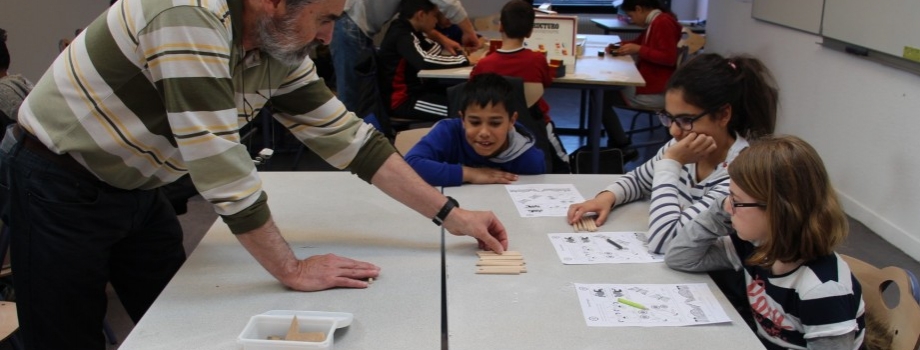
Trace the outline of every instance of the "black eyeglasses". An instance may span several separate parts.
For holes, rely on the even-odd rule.
[[[684,114],[676,116],[672,115],[665,110],[662,110],[656,113],[661,123],[665,127],[670,127],[672,123],[676,123],[681,130],[687,131],[691,131],[693,126],[693,122],[712,112],[711,110],[706,110],[699,114],[695,115],[688,115]]]
[[[766,204],[762,203],[752,202],[735,202],[733,198],[730,195],[728,198],[730,203],[731,215],[735,215],[735,208],[744,207],[756,207],[765,208]]]

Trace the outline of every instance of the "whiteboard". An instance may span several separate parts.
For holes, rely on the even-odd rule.
[[[920,13],[920,0],[824,0],[826,1],[822,36],[837,40],[898,57],[920,62]]]
[[[825,0],[754,0],[752,10],[752,16],[756,19],[816,34],[820,34],[822,22],[822,13]],[[868,3],[876,0],[867,0]]]

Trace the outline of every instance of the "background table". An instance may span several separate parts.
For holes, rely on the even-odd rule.
[[[616,18],[594,18],[590,20],[598,27],[603,30],[605,35],[610,34],[626,33],[635,34],[641,33],[646,28],[622,21]],[[693,32],[699,34],[705,34],[705,27],[690,25],[688,21],[679,21],[684,26],[688,28]]]
[[[444,189],[444,193],[457,199],[462,207],[469,209],[492,209],[501,220],[509,233],[510,249],[523,253],[528,272],[520,275],[475,275],[476,245],[464,239],[448,235],[445,239],[448,344],[451,350],[510,349],[763,349],[762,345],[707,274],[691,274],[671,270],[663,263],[631,264],[563,265],[546,235],[550,233],[573,232],[563,217],[537,218],[521,218],[503,185],[466,185]],[[686,327],[587,327],[573,283],[707,283],[733,323]],[[536,183],[572,183],[588,199],[616,180],[616,175],[541,175],[521,177],[517,184]],[[648,202],[639,202],[616,208],[600,231],[647,231]]]
[[[218,220],[154,304],[121,346],[121,350],[144,349],[239,349],[236,339],[252,315],[276,309],[349,312],[355,315],[351,325],[336,332],[335,349],[441,349],[441,230],[429,221],[348,172],[303,172],[298,173],[261,173],[275,220],[298,257],[329,253],[374,263],[382,268],[380,278],[367,289],[338,289],[309,293],[293,291],[284,287],[264,270],[245,250],[222,221]]]
[[[592,150],[592,168],[597,172],[601,125],[603,110],[603,91],[620,89],[624,86],[645,86],[645,81],[637,69],[631,55],[620,56],[606,55],[602,57],[598,57],[597,53],[609,44],[619,42],[620,38],[614,35],[578,35],[585,38],[583,55],[577,58],[574,73],[554,79],[552,87],[588,90],[593,100],[591,104],[588,127],[589,131],[589,138],[588,142]],[[467,80],[473,67],[461,67],[448,69],[426,70],[419,71],[418,76],[422,78],[433,78],[453,80]]]

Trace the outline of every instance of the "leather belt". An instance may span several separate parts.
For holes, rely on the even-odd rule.
[[[48,149],[44,144],[33,135],[27,131],[18,124],[13,125],[13,134],[21,143],[23,148],[28,150],[34,154],[57,165],[63,169],[75,175],[85,179],[98,182],[100,180],[72,157],[66,154],[57,154]]]

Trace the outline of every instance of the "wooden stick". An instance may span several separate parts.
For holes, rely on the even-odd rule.
[[[526,273],[527,271],[525,267],[507,266],[482,266],[477,268],[476,273],[479,274],[515,274]]]
[[[594,222],[593,218],[589,217],[583,217],[582,220],[588,231],[592,232],[596,232],[597,230],[596,224]]]
[[[516,260],[481,260],[475,265],[480,266],[521,266],[525,265],[525,262]]]
[[[305,332],[303,333],[299,332],[299,324],[296,316],[295,316],[284,339],[290,341],[321,342],[325,340],[325,333],[321,332]]]

